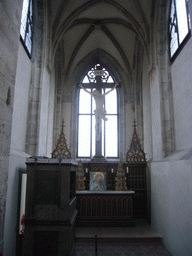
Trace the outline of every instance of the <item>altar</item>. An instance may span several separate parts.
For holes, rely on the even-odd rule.
[[[76,172],[76,198],[78,215],[77,213],[76,225],[90,225],[104,225],[119,226],[123,225],[132,226],[134,225],[134,220],[139,218],[146,219],[148,218],[147,207],[147,194],[146,171],[146,162],[122,162],[124,163],[112,162],[97,163],[91,162],[81,162]],[[104,183],[101,188],[105,190],[91,190],[94,176],[97,173],[102,173],[104,176]]]
[[[77,210],[78,212],[76,221],[76,225],[91,226],[134,226],[134,220],[139,218],[146,219],[148,218],[147,199],[147,181],[146,176],[147,164],[145,154],[141,148],[137,133],[135,120],[134,122],[134,128],[133,135],[130,147],[126,155],[126,161],[100,161],[95,161],[95,159],[88,161],[79,161],[79,166],[76,172],[76,188]]]
[[[133,213],[133,197],[134,191],[83,191],[76,191],[77,209],[78,213],[76,221],[76,226],[134,226]]]

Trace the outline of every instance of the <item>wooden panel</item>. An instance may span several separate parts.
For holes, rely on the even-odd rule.
[[[50,171],[49,172],[45,171],[40,171],[36,172],[36,177],[35,196],[35,204],[46,204],[51,205],[58,204],[58,172]]]
[[[58,256],[59,240],[59,232],[55,231],[35,231],[34,236],[34,255],[37,256]]]
[[[128,190],[132,190],[136,192],[135,193],[133,197],[133,217],[136,218],[146,218],[147,216],[147,195],[146,172],[146,163],[138,163],[126,162],[122,164],[125,172]],[[86,163],[84,161],[83,165],[85,176],[86,177],[85,184],[85,190],[89,190],[89,184],[90,180],[89,179],[91,170],[92,171],[104,171],[106,172],[107,180],[106,182],[107,190],[115,190],[115,178],[117,174],[118,164],[117,162],[95,163],[90,163],[92,162]],[[112,171],[113,168],[113,173]]]
[[[146,164],[129,164],[127,163],[123,166],[125,166],[125,170],[128,166],[128,174],[126,171],[127,183],[128,189],[135,191],[135,193],[133,197],[133,214],[134,218],[147,218],[147,195],[146,176]]]
[[[105,224],[115,225],[120,224],[126,225],[126,221],[133,224],[132,219],[133,213],[132,215],[133,210],[132,203],[132,194],[117,194],[119,195],[111,194],[88,194],[84,193],[77,196],[77,208],[78,212],[77,219],[77,225],[83,224],[90,223],[98,225],[100,223]]]
[[[147,197],[146,193],[140,192],[138,191],[134,194],[133,199],[133,214],[134,218],[147,218]]]
[[[140,190],[146,191],[146,166],[144,165],[130,165],[132,166],[125,165],[125,169],[127,167],[129,168],[129,172],[127,173],[126,174],[128,185],[127,183],[128,188],[135,191]]]

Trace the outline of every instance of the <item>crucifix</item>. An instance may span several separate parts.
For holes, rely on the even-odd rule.
[[[107,118],[105,117],[106,111],[104,107],[105,95],[109,94],[112,91],[118,86],[118,83],[112,83],[102,82],[102,76],[104,72],[104,70],[102,70],[102,66],[101,66],[96,65],[96,70],[93,71],[95,76],[96,83],[94,82],[87,83],[81,84],[80,85],[81,88],[88,93],[94,98],[96,106],[96,109],[94,110],[95,116],[95,135],[96,140],[95,144],[96,148],[95,152],[95,156],[92,158],[97,161],[101,161],[105,160],[104,156],[102,154],[102,120],[107,121]],[[112,89],[105,93],[102,93],[102,88],[110,88]],[[94,88],[94,90],[90,92],[85,88]]]

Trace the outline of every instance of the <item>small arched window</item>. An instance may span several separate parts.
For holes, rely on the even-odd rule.
[[[171,61],[173,61],[176,57],[190,36],[191,35],[190,28],[190,17],[188,9],[188,1],[186,0],[172,0],[171,2],[170,15],[169,31],[170,37],[170,53]]]
[[[114,80],[107,70],[99,64],[90,69],[87,73],[82,80],[82,85],[87,91],[81,88],[79,90],[79,96],[78,119],[78,130],[77,157],[80,158],[92,158],[96,153],[96,144],[101,142],[101,153],[104,157],[109,158],[117,158],[119,154],[118,143],[118,124],[119,120],[118,101],[118,92],[116,88],[111,91],[115,84]],[[94,97],[90,94],[88,92],[92,93],[95,89],[100,90],[101,94],[109,93],[105,95],[104,102],[104,109],[106,110],[105,119],[107,120],[102,120],[101,131],[101,139],[98,143],[96,137],[95,113],[94,111],[96,108]]]

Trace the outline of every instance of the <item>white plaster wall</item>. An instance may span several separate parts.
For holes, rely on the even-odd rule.
[[[8,190],[7,194],[6,207],[5,226],[4,233],[4,247],[3,256],[15,256],[16,236],[17,215],[18,197],[18,190],[19,174],[19,170],[25,170],[26,167],[25,164],[26,157],[30,157],[25,152],[26,132],[26,128],[28,109],[29,88],[30,84],[30,78],[31,62],[26,53],[21,43],[19,47],[16,75],[15,91],[13,108],[11,144],[11,151],[9,159],[8,185]]]
[[[47,152],[47,148],[48,130],[49,112],[50,88],[50,75],[47,70],[48,69],[44,68],[42,73],[41,88],[40,112],[39,129],[39,135],[38,154],[40,156],[46,156],[50,157],[51,152]]]
[[[65,137],[67,144],[67,146],[70,152],[71,152],[70,147],[70,141],[71,125],[71,103],[67,102],[65,103],[64,103],[63,107],[63,111],[62,115],[64,119],[65,124],[64,131]]]
[[[150,89],[151,89],[150,93],[151,101],[151,108],[152,128],[152,144],[153,156],[153,160],[156,161],[162,159],[162,137],[161,118],[161,109],[160,104],[161,98],[159,84],[158,73],[156,69],[153,69],[151,73],[151,85]]]
[[[191,198],[192,190],[192,160],[173,160],[171,161],[158,162],[154,162],[150,165],[151,171],[151,209],[152,223],[157,229],[159,233],[161,233],[165,245],[170,251],[174,256],[192,256],[192,196]]]
[[[50,158],[52,156],[49,154],[53,152],[53,131],[54,115],[54,111],[55,95],[55,79],[53,75],[51,77],[50,87],[49,102],[49,109],[48,124],[48,128],[47,135],[48,133],[47,142],[47,154]]]
[[[171,67],[172,79],[172,83],[174,103],[175,126],[176,140],[176,146],[177,150],[179,150],[192,147],[192,65],[191,67],[192,59],[192,38],[184,47],[174,62]]]
[[[127,153],[130,148],[133,132],[133,124],[135,123],[133,123],[135,116],[134,110],[134,106],[133,103],[126,103],[125,106],[125,133],[126,137],[124,138],[125,148],[125,154]]]
[[[142,94],[143,100],[143,120],[144,138],[144,151],[148,160],[152,158],[152,138],[151,119],[151,105],[150,92],[150,88],[149,73],[146,69],[148,60],[145,57],[144,62],[143,83],[143,92],[142,90],[143,96]]]
[[[26,128],[28,109],[29,90],[31,73],[31,62],[26,53],[26,52],[20,42],[20,44],[18,54],[18,60],[16,73],[15,92],[14,98],[12,126],[11,147],[17,150],[21,151],[25,151],[26,135]]]

